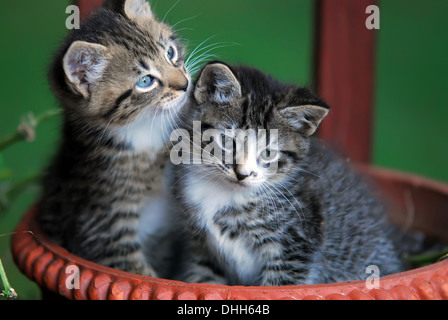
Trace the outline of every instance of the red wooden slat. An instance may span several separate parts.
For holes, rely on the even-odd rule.
[[[75,0],[75,3],[80,9],[81,20],[85,18],[91,11],[97,8],[102,5],[103,1],[104,0]]]
[[[367,163],[371,161],[372,146],[374,75],[375,30],[367,30],[365,23],[368,16],[365,9],[370,5],[375,4],[376,0],[317,0],[317,12],[316,71],[315,78],[316,88],[321,97],[333,108],[330,114],[323,122],[319,132],[320,137],[327,141],[354,161]]]

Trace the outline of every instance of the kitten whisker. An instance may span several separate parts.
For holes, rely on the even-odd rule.
[[[154,122],[157,116],[157,114],[161,107],[160,104],[156,106],[156,109],[153,115],[152,114],[152,119],[150,129],[150,137],[148,138],[152,139],[153,130]],[[147,115],[148,111],[146,110],[148,109],[144,110],[144,115]]]
[[[173,33],[178,34],[182,31],[187,30],[194,30],[194,29],[189,27],[186,27],[182,28],[173,30]],[[187,41],[187,39],[179,37],[176,39],[183,41],[181,42],[185,44]]]
[[[206,50],[199,55],[193,58],[193,60],[188,60],[186,64],[188,64],[190,67],[194,65],[197,60],[204,56],[208,53],[214,50],[221,48],[228,47],[232,45],[236,45],[236,43],[230,42],[218,42],[220,43],[211,44],[202,48],[195,53],[197,54],[204,50]]]
[[[304,172],[312,175],[321,179],[325,179],[325,178],[319,175],[312,172],[306,170],[302,168],[298,168],[298,171]]]
[[[189,55],[186,61],[185,60],[185,65],[189,65],[188,64],[190,60],[194,55],[196,52],[200,47],[202,45],[206,42],[212,38],[216,36],[217,35],[213,35],[203,41],[197,46],[195,48]]]
[[[203,51],[208,49],[210,50],[214,50],[215,48],[219,48],[219,46],[225,46],[225,44],[234,44],[231,42],[216,42],[218,43],[213,43],[205,46],[201,48],[196,51],[191,53],[192,57],[196,58],[198,57],[193,55],[196,54],[196,55]],[[186,62],[190,62],[190,60],[189,60]],[[201,55],[204,54],[203,52]]]
[[[198,61],[195,61],[195,63],[189,66],[187,68],[193,76],[194,75],[202,68],[204,62],[206,62],[212,58],[216,59],[220,59],[220,57],[216,55],[212,54],[210,54],[203,57]]]
[[[97,141],[97,145],[96,146],[95,151],[96,153],[97,149],[102,142],[103,142],[104,136],[109,126],[113,119],[110,119],[106,126],[102,132],[100,136]]]
[[[274,190],[273,190],[268,186],[270,185],[265,185],[266,188],[268,188],[271,198],[274,203],[274,206],[275,212],[278,212],[278,205],[277,207],[275,200],[274,202],[273,196],[275,196],[280,204],[282,208],[282,213],[286,213],[285,208],[282,202],[279,197]],[[276,219],[280,219],[280,216],[277,214],[275,214]],[[272,214],[272,211],[269,211],[268,214]]]
[[[162,20],[161,19],[161,23],[165,23],[164,22],[168,15],[173,9],[180,1],[181,0],[177,0],[170,8],[165,14]]]
[[[302,215],[297,211],[296,207],[282,191],[275,186],[275,184],[270,184],[270,186],[274,188],[291,206],[297,214],[299,218],[300,218],[304,219],[305,217],[302,209],[300,205],[297,201],[297,200],[293,195],[293,197],[299,205],[300,210],[302,211]],[[278,184],[291,194],[288,189],[287,189],[282,185],[279,182]]]
[[[191,17],[187,18],[184,19],[179,21],[173,25],[172,25],[170,29],[173,30],[177,25],[186,21],[192,20],[196,18],[200,15],[202,14],[200,13],[196,15]],[[174,31],[177,32],[177,31],[178,30]]]
[[[171,145],[171,147],[174,147],[173,141],[171,141],[170,136],[171,132],[178,127],[172,115],[172,110],[170,109],[168,109],[168,116],[167,114],[168,122],[168,132],[164,133],[167,135],[167,139],[165,139],[166,143],[165,144],[168,149],[169,147],[168,142],[168,140]],[[170,130],[172,131],[169,131]]]
[[[270,201],[269,202],[274,210],[277,211],[278,209],[276,204],[272,196],[272,192],[273,193],[268,186],[262,184],[261,186],[261,190],[263,194],[267,196],[268,200],[267,199],[266,201],[264,197],[261,197],[261,198],[263,205],[264,210],[262,212],[262,216],[264,219],[264,214],[269,214],[271,211],[266,203],[266,202]]]

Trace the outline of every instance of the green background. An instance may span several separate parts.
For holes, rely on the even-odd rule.
[[[448,12],[448,0],[384,0],[379,3],[381,14],[381,29],[378,33],[374,145],[374,164],[415,173],[448,182],[448,151],[446,139],[448,135],[448,108],[445,97],[448,91],[448,39],[445,19]],[[259,68],[282,80],[308,86],[312,79],[314,24],[314,0],[230,0],[222,1],[198,0],[182,0],[167,14],[166,21],[172,24],[180,23],[175,27],[187,41],[190,50],[209,37],[207,44],[226,42],[230,45],[213,51],[219,58],[230,62],[248,64]],[[65,27],[67,0],[42,0],[0,1],[0,88],[1,92],[0,117],[0,138],[14,132],[21,118],[29,111],[38,114],[57,106],[46,82],[46,71],[54,51],[67,32]],[[38,127],[36,141],[32,143],[21,142],[4,151],[0,157],[0,171],[2,164],[10,169],[12,177],[8,184],[0,183],[0,191],[44,167],[50,159],[58,142],[59,132],[59,120],[54,118]],[[37,287],[20,274],[14,265],[9,250],[9,236],[0,236],[0,254],[12,285],[23,299],[36,299],[40,296]],[[0,235],[12,232],[25,210],[39,197],[39,188],[35,186],[26,189],[12,204],[6,212],[0,213]],[[164,16],[177,0],[152,0],[152,7],[160,18]]]

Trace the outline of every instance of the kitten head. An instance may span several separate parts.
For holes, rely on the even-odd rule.
[[[246,67],[233,67],[217,62],[212,62],[203,69],[194,90],[193,118],[200,123],[203,143],[201,153],[203,174],[212,180],[225,181],[233,190],[252,189],[282,181],[291,177],[305,157],[309,148],[309,138],[316,130],[323,119],[329,112],[329,107],[307,89],[281,83],[257,70]],[[216,147],[210,152],[203,152],[211,150],[208,140],[213,141],[212,146]]]
[[[168,118],[187,102],[190,76],[184,64],[184,49],[178,38],[166,24],[159,22],[153,14],[148,3],[143,0],[107,0],[103,7],[85,21],[79,30],[74,30],[68,37],[61,49],[50,72],[50,82],[56,95],[61,101],[69,118],[90,126],[113,129],[122,128],[139,120],[152,120],[154,116],[167,114]]]

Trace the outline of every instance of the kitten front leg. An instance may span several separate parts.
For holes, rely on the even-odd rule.
[[[158,277],[157,273],[152,266],[145,262],[145,258],[142,251],[138,251],[133,254],[117,256],[115,256],[111,259],[98,260],[98,263],[115,269],[124,271],[145,276],[154,277]]]
[[[273,265],[267,264],[262,272],[262,275],[260,283],[261,286],[275,286],[290,285],[294,284],[290,278],[287,271],[283,265]]]
[[[157,274],[145,255],[143,245],[138,236],[138,232],[137,228],[140,216],[137,212],[121,210],[112,210],[108,214],[98,215],[87,224],[83,223],[84,227],[79,232],[71,243],[74,252],[86,259],[105,266],[119,270],[146,276],[157,277]],[[96,225],[96,228],[91,227]]]
[[[219,273],[219,272],[213,264],[206,250],[202,249],[200,246],[190,247],[189,249],[185,264],[183,270],[181,280],[190,283],[197,283],[214,284],[227,285],[228,283],[224,276]]]
[[[198,264],[190,264],[186,266],[186,270],[183,278],[185,282],[190,283],[198,283],[211,284],[226,285],[228,284],[226,280],[223,276],[219,275],[211,268],[201,264],[197,263]]]
[[[309,266],[305,265],[306,264],[300,261],[308,261],[306,255],[302,256],[297,253],[292,257],[290,257],[282,251],[273,255],[271,250],[269,256],[265,258],[265,264],[263,268],[259,285],[264,286],[273,286],[296,285],[304,284],[309,270],[308,271]]]

